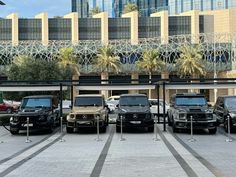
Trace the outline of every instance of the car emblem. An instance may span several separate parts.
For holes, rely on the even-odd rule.
[[[133,118],[135,119],[138,118],[137,114],[133,114]]]
[[[85,115],[83,115],[82,118],[85,119],[88,117]]]

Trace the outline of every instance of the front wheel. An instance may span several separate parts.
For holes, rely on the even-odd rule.
[[[13,130],[15,131],[11,130],[10,129],[10,133],[13,135],[15,135],[19,134],[19,130]]]
[[[74,128],[70,127],[66,127],[67,134],[68,133],[73,133],[74,132]]]
[[[229,133],[228,132],[228,119],[227,117],[224,121],[224,126],[225,132]],[[230,121],[230,130],[232,130],[232,125]]]
[[[217,128],[216,126],[214,129],[209,129],[209,134],[216,134]]]
[[[172,125],[172,129],[174,133],[177,133],[178,131],[178,127],[177,129],[174,123]]]
[[[148,132],[154,132],[154,126],[150,126],[152,127],[148,127]]]
[[[121,128],[118,126],[116,126],[116,132],[119,133],[121,132]]]

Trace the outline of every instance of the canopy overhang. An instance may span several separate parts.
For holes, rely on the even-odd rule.
[[[31,85],[17,86],[16,85],[12,86],[5,86],[1,85],[0,87],[0,91],[5,92],[16,92],[21,91],[19,92],[35,91],[60,91],[60,86],[35,86]],[[67,86],[63,86],[62,88],[63,92],[65,90],[67,90]]]

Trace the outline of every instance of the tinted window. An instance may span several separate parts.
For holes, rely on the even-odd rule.
[[[75,100],[74,106],[80,107],[87,106],[103,106],[103,101],[102,97],[77,97]]]
[[[24,101],[23,102],[21,107],[22,109],[27,108],[43,108],[41,107],[51,108],[51,99],[49,98],[26,98],[22,100]]]
[[[235,98],[233,97],[231,98],[227,98],[225,99],[225,103],[226,107],[230,110],[236,110],[236,96]]]
[[[120,100],[120,106],[140,106],[138,105],[143,106],[149,106],[149,103],[147,97],[143,96],[128,96],[126,97],[121,97]]]
[[[207,104],[205,97],[198,97],[194,96],[190,97],[189,96],[187,97],[176,97],[176,105],[179,106],[202,106]]]

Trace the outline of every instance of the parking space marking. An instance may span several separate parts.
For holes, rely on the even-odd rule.
[[[59,128],[58,128],[54,130],[54,133],[47,136],[41,140],[23,149],[18,152],[17,152],[14,154],[4,159],[0,160],[0,165],[16,157],[21,154],[37,145],[50,138],[50,137],[55,135],[59,130]]]
[[[65,133],[61,135],[59,134],[53,135],[53,136],[46,139],[51,141],[46,141],[46,140],[38,144],[35,146],[28,149],[19,155],[1,164],[0,169],[0,176],[2,177],[7,175],[14,170],[22,165],[29,160],[33,158],[57,142],[65,135]]]
[[[101,172],[106,158],[111,144],[115,131],[115,127],[113,126],[111,126],[110,134],[104,147],[99,157],[91,174],[90,177],[99,177]]]
[[[186,173],[189,177],[198,177],[198,176],[185,160],[177,151],[167,139],[164,135],[160,130],[159,128],[157,129],[160,136],[163,141],[169,150],[175,158]]]
[[[202,157],[195,151],[185,143],[175,134],[171,131],[170,131],[168,127],[168,132],[166,135],[167,139],[171,142],[171,144],[175,146],[175,148],[182,156],[186,161],[195,171],[198,175],[199,176],[209,176],[224,177],[224,175],[216,168],[205,159]]]
[[[224,177],[224,176],[221,172],[220,170],[219,170],[215,167],[209,162],[204,158],[201,156],[194,150],[185,143],[176,135],[172,133],[172,134],[177,141],[182,145],[196,158],[205,166],[217,177]]]

